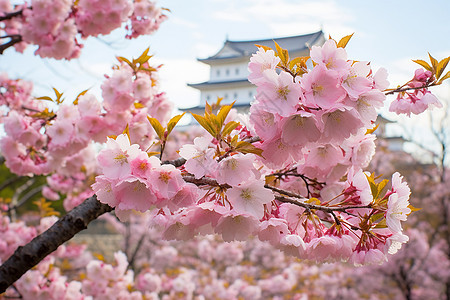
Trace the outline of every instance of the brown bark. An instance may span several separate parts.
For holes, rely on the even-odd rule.
[[[9,259],[4,262],[0,267],[0,294],[2,293],[25,273],[37,264],[48,255],[57,249],[60,245],[69,240],[77,233],[87,228],[87,225],[104,213],[112,211],[113,208],[98,201],[96,194],[69,212],[46,231],[36,237],[30,242],[24,246],[20,246]]]

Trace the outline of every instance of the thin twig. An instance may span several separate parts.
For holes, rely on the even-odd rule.
[[[21,16],[23,12],[23,10],[19,10],[19,11],[8,13],[3,16],[0,16],[0,22],[4,21],[9,20],[15,17]]]
[[[427,83],[424,85],[420,87],[413,87],[399,88],[395,89],[385,92],[385,95],[392,95],[392,94],[404,92],[410,90],[418,90],[434,86],[439,85],[434,82],[430,84]]]

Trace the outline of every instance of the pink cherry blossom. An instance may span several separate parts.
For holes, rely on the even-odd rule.
[[[265,50],[262,48],[258,48],[258,51],[250,57],[250,62],[248,66],[248,69],[250,73],[248,77],[249,81],[256,85],[263,80],[263,75],[264,71],[269,70],[274,70],[280,61],[280,58],[275,56],[275,52],[272,50]]]
[[[341,86],[339,74],[333,70],[328,70],[324,65],[319,65],[302,77],[301,85],[304,90],[304,101],[306,106],[313,107],[319,107],[325,109],[331,109],[337,107],[336,105],[342,102],[346,95],[345,89]]]
[[[264,83],[257,87],[257,94],[256,98],[260,103],[262,110],[272,113],[276,113],[281,116],[288,116],[296,111],[296,108],[299,103],[300,93],[301,95],[301,89],[299,85],[295,83],[291,75],[283,71],[279,75],[273,70],[265,70],[263,73],[264,79]]]
[[[274,200],[274,196],[270,190],[266,189],[261,181],[248,181],[250,182],[243,183],[238,186],[235,186],[228,190],[226,192],[227,197],[233,207],[234,211],[243,214],[248,214],[253,216],[258,219],[262,218],[264,214],[264,204],[267,204]]]

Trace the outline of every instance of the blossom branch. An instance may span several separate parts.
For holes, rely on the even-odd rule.
[[[8,42],[4,44],[0,45],[0,55],[8,48],[22,41],[22,36],[17,34],[18,35],[12,35],[1,37],[2,38],[10,38],[9,42]]]
[[[166,160],[161,163],[162,164],[170,164],[176,167],[177,168],[185,164],[186,163],[186,159],[185,159],[181,157],[180,158],[173,160]]]
[[[20,246],[9,259],[4,262],[0,267],[0,294],[4,292],[11,285],[30,269],[36,265],[48,255],[54,251],[65,242],[69,240],[77,233],[87,228],[87,225],[104,213],[112,211],[114,209],[106,204],[100,203],[94,195],[69,212],[46,231],[36,237],[30,242],[24,246]]]
[[[423,85],[424,86],[414,87],[406,87],[404,88],[403,86],[395,89],[389,90],[385,90],[385,95],[391,95],[397,93],[399,93],[411,90],[419,90],[430,87],[438,85],[436,82],[428,83],[428,82]]]
[[[335,212],[346,212],[346,210],[351,209],[356,209],[373,208],[369,205],[363,206],[354,205],[350,206],[338,207],[329,207],[302,202],[296,199],[284,196],[277,195],[276,194],[275,199],[281,202],[288,203],[289,203],[300,206],[307,209],[312,209],[319,210],[332,214]]]
[[[19,10],[19,11],[8,13],[2,16],[0,16],[0,22],[4,21],[9,20],[15,17],[21,16],[23,12],[23,10]]]
[[[207,185],[211,186],[212,187],[231,188],[231,186],[227,184],[220,185],[216,180],[210,178],[204,177],[197,179],[194,176],[190,175],[183,175],[183,179],[187,182],[192,183],[198,186]]]

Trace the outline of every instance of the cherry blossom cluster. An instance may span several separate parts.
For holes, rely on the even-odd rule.
[[[291,255],[318,261],[349,260],[356,264],[383,263],[387,253],[395,253],[409,238],[402,233],[401,223],[411,211],[409,200],[410,189],[397,172],[393,175],[391,188],[386,189],[387,179],[377,183],[375,176],[363,172],[374,153],[374,135],[368,134],[377,116],[375,109],[382,106],[385,96],[381,90],[387,88],[386,73],[383,69],[373,75],[368,63],[348,61],[343,47],[337,47],[335,40],[328,40],[323,47],[313,47],[310,54],[315,66],[310,70],[301,65],[302,74],[286,69],[276,72],[281,60],[273,50],[261,49],[253,56],[249,65],[250,80],[257,85],[256,101],[251,107],[250,122],[240,124],[231,120],[231,105],[223,106],[215,116],[210,105],[206,107],[205,116],[193,115],[211,136],[197,137],[192,144],[183,145],[178,152],[185,162],[179,170],[170,164],[164,165],[154,156],[149,157],[126,133],[109,140],[97,158],[104,175],[97,177],[93,188],[100,201],[114,207],[120,218],[128,217],[130,210],[145,211],[155,207],[152,224],[162,227],[164,237],[168,239],[189,239],[200,233],[219,233],[225,241],[245,240],[251,235],[255,235]]]
[[[323,178],[328,176],[333,165],[347,164],[349,151],[341,151],[337,146],[347,142],[350,137],[355,136],[364,137],[365,131],[373,126],[377,116],[376,108],[382,107],[385,96],[382,91],[388,87],[386,70],[381,69],[374,74],[368,62],[356,62],[348,60],[345,49],[337,46],[335,40],[329,40],[321,47],[313,46],[310,54],[315,66],[300,77],[287,68],[277,72],[277,67],[280,63],[280,57],[276,56],[274,51],[261,48],[250,60],[249,68],[250,72],[249,80],[257,86],[256,100],[251,109],[250,120],[255,132],[263,141],[261,147],[264,151],[265,163],[272,167],[282,168],[289,164],[303,160],[302,169],[316,169],[319,174],[311,177]],[[351,141],[349,147],[356,142]]]
[[[434,74],[430,71],[421,69],[417,69],[415,72],[414,78],[408,82],[405,86],[412,89],[412,91],[406,90],[398,93],[397,98],[390,104],[389,111],[399,114],[405,114],[409,116],[412,113],[417,115],[422,113],[430,107],[435,107],[442,108],[442,104],[426,87],[426,85],[434,80]]]
[[[58,192],[66,195],[65,202],[66,209],[71,209],[94,194],[91,188],[92,179],[97,173],[95,142],[104,143],[108,135],[123,131],[128,124],[130,137],[134,143],[138,143],[147,148],[152,144],[155,134],[147,119],[148,114],[165,123],[173,106],[159,90],[156,72],[145,60],[140,69],[133,73],[132,66],[122,62],[114,70],[111,76],[107,77],[102,86],[103,102],[99,102],[91,93],[80,94],[73,103],[63,102],[62,95],[56,91],[59,96],[56,100],[46,96],[36,99],[30,95],[32,85],[26,81],[12,80],[2,74],[0,96],[2,105],[9,108],[2,120],[6,135],[0,139],[0,148],[6,164],[11,171],[20,175],[45,174],[54,173],[47,178],[49,186],[44,188],[43,193],[48,199],[59,200]],[[60,103],[56,112],[51,111],[42,99],[55,101]],[[151,56],[144,56],[147,60]]]
[[[188,206],[194,203],[197,195],[195,186],[185,183],[181,175],[181,171],[170,165],[162,165],[159,159],[155,156],[149,157],[147,153],[140,149],[137,144],[131,145],[127,134],[120,134],[116,139],[108,138],[105,149],[100,152],[97,158],[103,175],[96,176],[96,182],[92,187],[98,198],[102,202],[116,208],[116,214],[121,218],[125,218],[133,210],[144,212],[155,206],[163,207],[161,206],[169,205],[176,210],[179,207]]]
[[[65,0],[52,1],[46,0],[32,0],[29,4],[25,3],[14,7],[10,4],[2,3],[0,13],[5,19],[2,23],[1,30],[6,34],[4,38],[9,38],[16,50],[23,51],[29,43],[39,46],[35,53],[42,57],[51,57],[57,59],[70,59],[79,57],[83,46],[79,39],[91,36],[106,35],[127,23],[127,38],[135,38],[139,36],[153,33],[166,18],[161,8],[157,7],[152,1],[133,1],[129,0],[111,1],[97,1],[83,0],[79,1]]]
[[[12,110],[21,111],[27,109],[39,111],[43,110],[45,107],[41,101],[35,101],[31,94],[33,89],[33,83],[29,81],[21,80],[18,79],[14,80],[8,77],[7,73],[0,73],[0,105],[4,108],[8,108]],[[8,109],[3,109],[2,115],[6,114]]]

